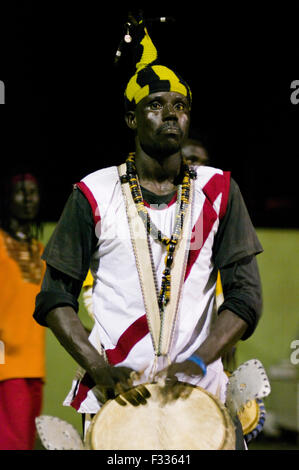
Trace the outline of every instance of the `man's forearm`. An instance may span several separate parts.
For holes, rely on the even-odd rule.
[[[241,339],[245,332],[248,326],[245,321],[229,310],[224,310],[219,315],[209,335],[195,353],[202,358],[206,365],[210,364],[219,358]]]
[[[99,368],[106,365],[104,359],[89,341],[88,338],[88,334],[73,308],[69,306],[59,307],[49,312],[46,319],[49,327],[60,343],[79,365],[85,369],[95,382],[97,382]]]

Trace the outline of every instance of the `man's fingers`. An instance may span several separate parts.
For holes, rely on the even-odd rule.
[[[123,393],[122,393],[116,397],[116,400],[119,404],[124,405],[124,399],[128,402],[133,406],[138,406],[141,404],[145,405],[147,401],[147,400],[150,396],[150,392],[142,385],[140,385],[130,390]]]
[[[134,406],[137,406],[141,404],[146,404],[147,400],[147,399],[150,395],[148,391],[143,387],[139,386],[130,390],[124,394],[123,395],[129,402],[131,404]]]
[[[135,390],[137,392],[137,396],[142,404],[144,404],[146,403],[148,398],[150,398],[151,395],[148,389],[143,385],[140,385],[136,387]]]
[[[133,370],[128,368],[122,367],[118,368],[114,368],[113,372],[113,376],[115,384],[114,389],[115,387],[115,393],[117,394],[121,394],[126,392],[131,389],[133,385],[132,374]]]
[[[148,399],[151,395],[148,389],[143,385],[137,385],[139,386],[135,387],[135,391],[136,389],[140,395],[141,394],[145,399]]]
[[[130,374],[130,378],[132,381],[133,382],[139,380],[141,375],[139,372],[133,370]]]
[[[145,404],[146,403],[146,399],[135,389],[132,389],[132,390],[126,393],[126,398],[129,402],[131,404],[134,406],[137,406],[141,404]]]
[[[186,385],[179,382],[178,382],[173,386],[172,391],[172,395],[173,399],[179,399],[177,398],[186,399],[190,396],[192,389],[191,387],[187,387]]]
[[[119,395],[123,394],[128,390],[119,382],[115,384],[114,389],[115,395]]]
[[[114,393],[114,398],[121,406],[125,406],[128,402],[134,406],[137,406],[141,404],[145,405],[147,400],[150,396],[150,393],[147,388],[143,385],[138,385],[137,387],[133,387],[133,382],[140,377],[139,373],[129,368],[125,367],[111,367],[109,371],[111,375],[107,374],[105,386],[107,388],[112,388]],[[113,387],[109,384],[113,381]]]
[[[115,401],[120,405],[122,406],[126,406],[127,404],[126,400],[123,400],[121,397],[121,395],[117,395],[119,396],[115,397]]]

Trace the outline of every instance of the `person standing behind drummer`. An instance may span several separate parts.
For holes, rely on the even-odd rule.
[[[29,173],[20,173],[13,176],[9,181],[2,184],[0,242],[0,341],[4,345],[3,354],[3,360],[0,364],[0,450],[33,450],[35,442],[35,419],[40,413],[42,404],[43,382],[45,375],[45,329],[38,325],[32,317],[32,313],[36,296],[40,290],[45,267],[45,263],[40,259],[43,248],[42,244],[37,239],[41,225],[38,219],[40,200],[39,186],[35,177]]]
[[[189,133],[189,137],[185,141],[182,147],[182,155],[187,164],[191,166],[193,165],[197,166],[198,165],[207,165],[209,162],[209,156],[207,150],[198,138],[191,137]]]
[[[191,166],[207,165],[210,164],[210,160],[208,152],[198,136],[194,132],[184,141],[182,148],[182,155],[186,162]],[[237,365],[236,356],[236,345],[233,345],[231,350],[227,350],[222,358],[222,360],[226,373],[231,373],[235,370]],[[215,308],[217,312],[224,300],[220,272],[218,272],[215,293]]]
[[[139,57],[135,73],[128,83],[125,93],[127,127],[135,134],[135,153],[129,155],[124,168],[108,167],[88,175],[75,185],[58,224],[43,254],[47,268],[41,292],[37,296],[34,317],[38,323],[50,328],[63,346],[86,372],[70,391],[65,403],[72,406],[80,413],[97,413],[106,398],[117,397],[119,403],[125,404],[124,398],[137,406],[149,398],[145,384],[163,373],[166,392],[180,394],[180,381],[198,385],[216,395],[224,402],[227,379],[221,360],[222,354],[240,339],[245,340],[253,334],[261,314],[261,285],[255,256],[262,250],[238,187],[229,174],[219,169],[201,166],[192,172],[182,160],[181,149],[189,130],[192,96],[188,84],[172,70],[159,64],[156,50],[143,23],[138,23]],[[175,272],[183,282],[177,315],[165,317],[165,322],[157,327],[170,331],[171,342],[159,344],[151,310],[146,307],[141,289],[148,288],[142,278],[149,276],[156,281],[158,290],[150,300],[159,319],[170,309],[179,287],[172,284]],[[93,300],[94,327],[89,337],[78,317],[78,295],[90,267],[94,279]],[[127,216],[126,203],[137,212],[136,219],[148,236],[152,262],[142,263],[137,270],[139,251],[133,249],[138,240]],[[215,317],[213,313],[214,294],[218,269],[222,278],[225,300]],[[177,261],[185,242],[186,265]],[[192,205],[191,236],[188,219]]]

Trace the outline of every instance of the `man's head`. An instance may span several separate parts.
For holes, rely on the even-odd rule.
[[[40,198],[38,184],[35,178],[31,174],[25,173],[27,174],[19,174],[13,177],[12,182],[11,197],[10,204],[10,208],[11,216],[15,218],[20,221],[26,222],[35,220],[37,216],[39,208]]]
[[[190,106],[188,98],[181,93],[170,91],[159,91],[161,92],[152,93],[143,98],[136,106],[135,110],[128,111],[126,114],[126,121],[129,128],[135,131],[137,142],[148,155],[158,158],[166,157],[180,150],[184,141],[188,134],[190,119]]]
[[[182,149],[182,155],[186,161],[190,165],[196,165],[194,166],[204,165],[208,164],[209,159],[207,151],[200,141],[192,138],[188,138],[184,143]]]
[[[42,234],[43,229],[43,225],[40,219],[41,213],[40,207],[41,201],[41,190],[40,185],[37,180],[33,175],[22,168],[20,172],[16,171],[12,174],[3,176],[4,180],[0,190],[1,194],[0,201],[0,225],[2,229],[9,232],[14,230],[20,226],[27,226],[30,230],[30,236],[37,238]]]
[[[158,56],[157,51],[149,36],[146,28],[141,22],[138,26],[138,57],[135,74],[130,79],[125,90],[126,122],[130,129],[135,131],[137,142],[146,153],[152,156],[159,157],[167,156],[180,150],[182,144],[188,133],[192,98],[191,91],[187,83],[177,74],[167,67],[158,64]]]

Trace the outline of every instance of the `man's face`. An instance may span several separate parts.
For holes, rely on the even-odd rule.
[[[187,98],[181,94],[176,92],[157,92],[149,95],[140,101],[137,105],[134,114],[134,127],[141,146],[146,153],[154,158],[165,157],[177,152],[181,149],[182,144],[188,133],[190,118],[190,106]]]
[[[11,213],[15,218],[19,220],[26,221],[33,220],[36,216],[39,208],[39,204],[40,200],[38,188],[35,182],[28,180],[23,181],[19,181],[14,184],[12,195],[11,204]]]
[[[204,165],[207,163],[208,159],[207,151],[205,149],[200,143],[195,141],[191,139],[187,139],[184,144],[182,148],[182,154],[186,161],[188,165],[196,165],[194,166]]]

